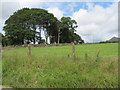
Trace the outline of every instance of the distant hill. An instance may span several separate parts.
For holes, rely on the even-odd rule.
[[[98,42],[101,43],[116,43],[120,42],[120,38],[116,37],[112,37],[111,39],[104,41]]]
[[[109,40],[107,41],[120,41],[120,38],[116,37],[113,37]]]

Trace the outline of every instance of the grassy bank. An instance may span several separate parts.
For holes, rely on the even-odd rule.
[[[73,60],[71,56],[72,48],[71,46],[62,46],[42,47],[36,47],[31,49],[31,56],[27,57],[27,48],[18,48],[6,50],[3,51],[2,68],[3,66],[3,85],[5,85],[16,88],[30,88],[28,87],[37,88],[53,88],[74,88],[72,87],[81,88],[93,88],[118,87],[118,44],[116,43],[110,43],[106,44],[92,44],[76,45],[76,60]]]

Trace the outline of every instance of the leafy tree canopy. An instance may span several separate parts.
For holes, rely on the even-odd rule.
[[[2,37],[5,37],[6,42],[9,42],[5,45],[21,45],[27,43],[31,43],[32,41],[35,45],[36,42],[41,43],[43,42],[43,40],[41,36],[41,31],[43,31],[45,36],[46,42],[47,45],[47,40],[49,36],[50,38],[50,42],[52,43],[56,42],[65,43],[70,43],[79,38],[81,40],[82,40],[79,35],[75,34],[76,29],[78,26],[77,27],[77,22],[69,17],[62,17],[61,20],[57,20],[57,19],[52,13],[48,13],[48,11],[43,9],[34,8],[28,9],[30,8],[24,8],[15,12],[5,21],[5,25],[3,29],[5,32],[5,36]]]

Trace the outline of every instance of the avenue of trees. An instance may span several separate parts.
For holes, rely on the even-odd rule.
[[[77,27],[77,22],[69,17],[63,17],[59,20],[55,17],[54,16],[52,13],[48,13],[48,11],[43,9],[31,8],[33,9],[26,8],[22,8],[24,9],[18,10],[19,11],[13,13],[5,22],[5,26],[3,28],[5,35],[1,34],[2,38],[2,42],[3,46],[12,45],[20,45],[32,43],[37,43],[39,44],[44,42],[44,41],[41,36],[41,32],[44,32],[45,40],[46,45],[49,37],[50,43],[55,43],[55,42],[59,44],[60,43],[70,43],[76,41],[80,41],[82,43],[84,42],[79,35],[74,32],[77,30],[75,30],[78,26]]]

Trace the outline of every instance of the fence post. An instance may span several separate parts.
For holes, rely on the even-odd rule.
[[[29,44],[28,45],[28,56],[31,56],[31,48]]]
[[[74,60],[76,59],[75,50],[75,46],[73,42],[72,47],[72,56]]]

